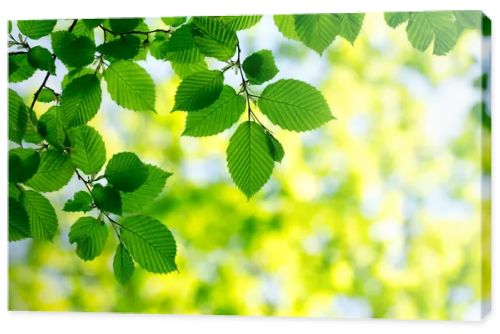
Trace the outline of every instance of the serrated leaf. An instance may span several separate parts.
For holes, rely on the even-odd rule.
[[[215,58],[219,60],[224,61],[232,57],[236,53],[237,38],[236,33],[232,30],[228,29],[219,19],[208,17],[195,17],[192,21],[194,26],[192,31],[193,33],[193,38],[196,45],[201,52],[207,56]]]
[[[140,212],[154,201],[164,188],[167,178],[171,176],[172,174],[152,165],[146,165],[147,171],[147,177],[143,184],[133,191],[131,192],[125,192],[121,194],[122,208],[123,213]]]
[[[23,141],[30,143],[36,144],[40,144],[42,140],[41,136],[38,132],[38,121],[37,117],[35,113],[32,109],[26,108],[27,110],[27,119],[26,129],[23,136]]]
[[[35,174],[39,167],[40,163],[40,157],[39,153],[35,150],[30,148],[16,148],[9,150],[9,182],[22,183],[31,178]]]
[[[74,168],[69,157],[58,151],[50,148],[49,150],[45,151],[40,154],[41,160],[37,172],[25,183],[34,189],[41,192],[52,192],[60,189],[68,183],[74,172]]]
[[[274,15],[273,18],[275,25],[284,37],[285,37],[292,40],[300,40],[295,27],[295,19],[293,15]]]
[[[198,49],[194,42],[193,38],[192,25],[188,24],[180,27],[173,32],[169,40],[162,43],[158,48],[158,56],[163,55],[163,58],[172,62],[183,64],[198,63],[203,61],[203,56]]]
[[[105,146],[101,136],[95,129],[86,125],[70,128],[67,133],[70,145],[70,158],[76,168],[77,168],[89,175],[96,174],[103,166],[106,160],[106,155]]]
[[[162,17],[161,20],[168,26],[176,27],[181,25],[185,22],[187,18],[185,17]]]
[[[363,24],[365,14],[361,13],[349,13],[347,14],[339,14],[340,22],[340,30],[339,34],[353,45],[360,31]]]
[[[51,33],[57,22],[57,20],[20,20],[16,22],[20,32],[28,37],[32,39],[38,39],[47,35]]]
[[[113,264],[113,268],[115,277],[119,283],[124,284],[128,282],[133,274],[135,269],[133,260],[131,256],[123,244],[119,243],[114,257]]]
[[[55,101],[57,98],[54,92],[50,89],[46,87],[44,87],[40,92],[37,99],[38,102],[49,103]]]
[[[28,119],[27,108],[24,103],[23,99],[20,97],[18,93],[11,89],[9,89],[8,98],[8,109],[9,113],[8,117],[8,139],[19,144],[22,140],[26,130]]]
[[[245,59],[242,65],[244,71],[250,83],[258,85],[270,80],[279,72],[278,68],[277,68],[271,50],[261,50],[254,53]]]
[[[294,15],[296,32],[301,42],[321,55],[326,48],[333,42],[335,38],[340,32],[340,18],[334,14],[307,14],[305,15]]]
[[[119,105],[125,108],[136,111],[154,111],[155,107],[156,95],[154,83],[149,74],[140,66],[131,61],[122,60],[111,64],[106,70],[104,76],[107,83],[107,89],[112,99]]]
[[[213,103],[207,107],[187,114],[185,129],[182,135],[195,137],[210,136],[219,133],[229,128],[235,123],[237,122],[241,115],[245,110],[245,100],[242,96],[238,95],[232,87],[225,85],[218,99]]]
[[[122,204],[120,192],[114,187],[109,185],[103,186],[100,184],[95,184],[92,190],[92,196],[95,202],[95,204],[100,210],[118,215],[122,215]]]
[[[28,79],[35,73],[36,69],[29,64],[26,52],[21,54],[15,54],[9,55],[9,82],[15,83],[24,81]]]
[[[41,136],[50,144],[58,148],[62,148],[64,144],[66,137],[64,126],[61,120],[60,113],[60,106],[53,106],[43,113],[38,122],[38,131]]]
[[[268,141],[270,152],[275,162],[281,162],[284,156],[284,150],[281,144],[272,134],[267,132],[266,134],[267,134]]]
[[[31,237],[35,239],[46,240],[52,240],[57,230],[58,224],[57,217],[54,209],[48,199],[39,193],[28,189],[21,194],[21,203],[28,214],[30,227]]]
[[[122,241],[133,258],[142,268],[154,273],[169,273],[178,269],[175,262],[176,250],[176,243],[171,233],[160,221],[146,216],[137,215],[125,218],[121,223],[121,235]]]
[[[126,192],[134,191],[144,183],[147,177],[148,171],[146,167],[138,157],[134,153],[128,152],[121,152],[113,156],[108,163],[105,172],[105,176],[109,183],[115,186],[119,190]]]
[[[133,35],[124,35],[124,36],[108,42],[102,44],[97,47],[97,51],[102,53],[108,58],[112,60],[118,60],[131,59],[135,57],[139,52],[141,42],[139,38]]]
[[[408,39],[414,48],[421,51],[425,51],[434,40],[433,51],[433,55],[445,55],[453,48],[456,43],[458,36],[457,30],[452,12],[443,11],[441,12],[420,12],[412,13],[407,26],[407,31]]]
[[[410,13],[406,12],[388,12],[384,13],[384,18],[386,22],[390,27],[395,28],[407,21],[410,17]]]
[[[28,60],[29,64],[35,68],[45,71],[48,71],[50,74],[55,75],[55,63],[51,53],[47,49],[40,46],[35,46],[28,51]]]
[[[81,67],[92,63],[94,59],[95,45],[91,39],[85,36],[79,36],[67,31],[60,31],[52,33],[52,50],[61,61],[66,65],[70,67]]]
[[[82,21],[84,20],[78,20],[76,24],[71,32],[75,35],[78,36],[83,36],[88,38],[93,42],[95,43],[95,39],[94,28],[90,28]]]
[[[26,211],[19,201],[13,198],[9,197],[8,219],[9,221],[9,236],[8,234],[9,241],[16,241],[31,237],[29,219],[28,215]]]
[[[230,29],[234,31],[245,30],[250,28],[256,25],[261,19],[263,15],[242,15],[240,16],[225,16],[221,17],[221,21]]]
[[[274,166],[274,161],[270,151],[266,131],[258,124],[252,121],[248,121],[241,124],[231,138],[227,150],[227,164],[229,172],[233,181],[244,194],[249,198],[261,189],[268,180],[272,173]]]
[[[91,210],[92,208],[93,199],[92,197],[88,192],[84,191],[80,191],[75,193],[73,198],[69,200],[64,204],[63,211],[70,212],[87,212]]]
[[[201,109],[206,107],[213,103],[220,95],[222,91],[224,78],[222,72],[214,70],[210,71],[200,71],[184,79],[178,86],[175,97],[175,104],[173,110],[193,111]]]
[[[260,110],[275,124],[286,130],[299,131],[305,131],[314,129],[333,119],[328,105],[321,92],[312,86],[304,82],[290,79],[282,79],[266,87],[259,98],[258,103]]]
[[[200,61],[202,62],[194,63],[179,63],[171,62],[171,64],[172,68],[175,73],[180,79],[184,79],[194,74],[195,73],[208,70],[208,66],[205,61]]]
[[[90,68],[86,67],[81,67],[83,68],[77,68],[70,71],[65,75],[61,83],[61,87],[63,90],[67,87],[69,83],[76,79],[88,74],[94,74],[94,70]]]
[[[79,257],[85,261],[92,260],[101,254],[106,242],[108,235],[108,229],[103,221],[90,217],[81,217],[71,226],[69,234],[69,240],[71,244],[76,243],[77,247],[76,252]]]
[[[87,74],[72,80],[62,92],[60,107],[60,114],[61,120],[67,128],[85,124],[95,116],[100,107],[102,95],[99,79],[94,74]]]
[[[108,20],[109,24],[110,27],[113,32],[117,34],[122,34],[130,32],[134,30],[138,27],[141,22],[143,22],[143,19],[139,18],[124,18],[122,19],[110,19]]]

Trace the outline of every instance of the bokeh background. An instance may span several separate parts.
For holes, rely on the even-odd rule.
[[[149,57],[140,63],[151,74],[157,86],[157,114],[132,112],[119,107],[106,95],[97,117],[90,122],[104,137],[108,158],[121,150],[135,151],[143,160],[173,172],[161,197],[145,210],[163,222],[173,233],[177,241],[179,274],[157,275],[138,269],[129,284],[121,287],[112,276],[112,259],[117,241],[110,237],[104,253],[91,263],[79,260],[68,240],[69,227],[79,216],[59,210],[81,185],[74,180],[60,192],[50,193],[60,221],[59,232],[52,243],[26,240],[9,244],[9,309],[16,310],[73,311],[327,317],[366,317],[408,319],[477,319],[489,302],[488,268],[489,202],[489,121],[487,97],[479,80],[488,62],[482,59],[482,49],[488,50],[479,30],[465,31],[450,55],[440,57],[414,50],[407,40],[404,26],[392,30],[385,24],[382,13],[366,14],[364,25],[354,46],[338,38],[322,57],[297,42],[286,40],[275,28],[271,16],[266,16],[256,27],[239,33],[243,56],[264,48],[273,50],[280,72],[276,78],[296,78],[320,87],[337,119],[319,129],[301,134],[280,130],[261,117],[283,144],[286,154],[266,186],[250,201],[233,185],[226,168],[225,151],[234,128],[212,138],[181,138],[186,114],[170,112],[178,80],[168,63]],[[28,100],[44,77],[39,71],[33,79],[12,86]],[[58,63],[58,76],[50,79],[49,86],[58,88],[66,69]],[[163,27],[160,19],[146,19],[150,28]],[[39,103],[36,111],[39,115],[50,106]],[[237,85],[238,77],[229,75],[225,81]],[[50,39],[44,38],[39,43],[50,48]],[[58,27],[65,28],[70,22],[59,21]]]

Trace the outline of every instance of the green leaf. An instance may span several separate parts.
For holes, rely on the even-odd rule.
[[[63,90],[67,87],[69,83],[76,79],[88,74],[94,74],[94,70],[90,68],[86,67],[81,67],[83,68],[77,68],[70,71],[65,75],[61,83],[61,87]]]
[[[242,15],[240,16],[225,16],[221,17],[222,22],[230,29],[234,31],[245,30],[250,28],[256,25],[261,19],[263,15]]]
[[[328,105],[321,92],[312,86],[304,82],[290,79],[283,79],[267,86],[262,93],[258,101],[259,108],[273,123],[284,129],[295,131],[305,131],[314,129],[333,119]]]
[[[133,258],[142,268],[154,273],[169,273],[178,269],[175,262],[176,250],[176,243],[171,233],[160,221],[146,216],[137,215],[125,218],[121,223],[121,235],[122,241]]]
[[[195,73],[208,70],[208,66],[204,60],[198,63],[179,63],[171,62],[171,64],[172,68],[175,73],[180,79],[184,79],[194,74]]]
[[[284,156],[284,150],[281,144],[271,133],[267,132],[266,134],[267,134],[268,141],[270,152],[275,162],[281,162]]]
[[[85,36],[78,36],[67,31],[60,31],[52,33],[52,48],[57,57],[67,66],[72,67],[81,67],[92,63],[94,59],[95,45],[91,39]]]
[[[278,68],[277,68],[271,50],[261,50],[254,53],[245,59],[242,65],[244,71],[250,83],[258,85],[270,80],[279,72]]]
[[[421,51],[425,51],[430,45],[434,39],[433,52],[434,55],[445,55],[453,48],[456,43],[458,36],[457,30],[452,12],[444,11],[439,12],[420,12],[412,13],[407,26],[407,31],[408,39],[414,48]]]
[[[127,283],[130,279],[134,272],[135,266],[134,268],[134,263],[131,256],[123,244],[119,242],[114,258],[113,262],[113,266],[114,274],[119,283],[123,284]]]
[[[10,150],[9,151],[9,182],[22,183],[26,181],[32,177],[37,171],[39,167],[40,163],[40,157],[39,153],[35,150],[30,148],[15,148]]]
[[[88,38],[95,43],[95,39],[94,28],[90,28],[82,21],[84,20],[78,20],[72,31],[71,31],[74,35],[79,36],[83,36]]]
[[[40,46],[35,46],[28,51],[28,61],[32,67],[45,71],[48,71],[50,74],[55,75],[56,68],[55,67],[55,63],[51,53],[47,49]]]
[[[99,133],[94,129],[86,125],[71,128],[67,133],[70,144],[70,158],[76,168],[78,168],[86,174],[91,175],[96,174],[103,166],[106,160],[106,152],[104,143]]]
[[[87,192],[85,191],[79,191],[74,194],[74,195],[73,199],[68,200],[65,204],[63,208],[63,211],[70,212],[87,212],[91,210],[92,210],[92,206],[93,200],[92,196]]]
[[[203,56],[195,45],[193,38],[193,26],[189,24],[180,27],[173,32],[169,40],[162,43],[158,48],[158,54],[163,56],[163,58],[172,62],[183,64],[198,63],[203,61]]]
[[[274,15],[273,18],[275,24],[278,29],[282,34],[285,37],[292,40],[300,40],[299,36],[296,31],[295,24],[295,19],[293,15]]]
[[[207,107],[187,114],[185,129],[182,135],[195,137],[210,136],[219,133],[229,128],[235,123],[237,122],[241,115],[245,110],[245,100],[242,96],[238,95],[232,87],[225,85],[218,99],[213,103]]]
[[[308,14],[306,15],[294,15],[295,19],[295,28],[301,42],[321,55],[325,49],[329,46],[340,32],[340,18],[334,14]]]
[[[8,194],[9,198],[13,198],[17,200],[19,200],[21,193],[20,189],[16,186],[16,184],[9,182],[8,185]]]
[[[27,125],[28,118],[27,109],[22,98],[20,97],[18,93],[13,90],[9,88],[8,103],[8,109],[9,113],[8,120],[8,139],[19,144],[22,141]]]
[[[22,239],[31,237],[29,221],[29,218],[27,213],[23,206],[15,199],[10,197],[8,202],[9,206],[8,210],[9,230],[9,241],[17,241]]]
[[[219,60],[224,61],[232,57],[236,53],[237,38],[236,33],[232,30],[228,29],[221,21],[216,18],[206,17],[195,17],[192,21],[194,25],[193,30],[193,36],[195,44],[201,52],[207,56],[215,58]]]
[[[388,12],[384,13],[384,18],[386,22],[390,27],[395,28],[407,21],[410,17],[410,13],[406,12]]]
[[[54,92],[50,89],[46,87],[44,87],[40,92],[37,99],[38,102],[49,103],[55,101],[57,98]]]
[[[453,12],[454,16],[455,16],[457,25],[462,29],[480,29],[481,27],[481,11],[473,10],[458,10]]]
[[[130,32],[134,30],[142,21],[143,23],[143,19],[139,18],[126,18],[122,19],[109,19],[109,25],[112,31],[117,34],[122,34]]]
[[[92,260],[101,254],[106,242],[108,235],[108,231],[107,227],[103,221],[90,217],[81,217],[70,227],[69,238],[70,243],[76,243],[77,247],[76,252],[79,257],[85,261]]]
[[[112,60],[116,60],[131,59],[135,57],[139,52],[141,42],[139,38],[135,36],[131,35],[124,35],[124,36],[108,42],[102,44],[97,47],[97,51],[102,53],[108,58]]]
[[[222,72],[214,70],[210,71],[200,71],[184,79],[178,86],[175,97],[175,104],[173,110],[193,111],[201,109],[206,107],[213,103],[220,95],[222,91],[224,78]]]
[[[21,33],[32,39],[38,39],[47,35],[51,33],[57,22],[57,20],[20,20],[16,22]]]
[[[34,189],[41,192],[52,192],[60,189],[68,183],[74,172],[74,168],[69,157],[58,151],[53,149],[46,150],[40,154],[41,158],[39,167],[36,173],[25,183]]]
[[[97,27],[103,23],[105,21],[102,19],[82,19],[84,20],[80,20],[86,25],[88,29],[93,29]]]
[[[28,63],[28,57],[26,53],[21,54],[15,54],[9,55],[9,82],[15,83],[24,81],[30,78],[34,73],[37,70]]]
[[[104,76],[107,83],[107,87],[111,97],[117,104],[125,108],[136,111],[154,111],[156,98],[155,87],[153,81],[148,73],[140,66],[131,61],[122,60],[111,64],[106,70]]]
[[[8,23],[8,33],[10,34],[12,31],[12,21],[9,20]]]
[[[24,133],[23,139],[24,141],[29,143],[40,144],[42,140],[42,139],[38,132],[38,121],[35,112],[31,109],[27,108],[27,118],[28,120],[26,125],[26,129]]]
[[[251,121],[248,121],[241,124],[231,138],[227,150],[227,165],[232,179],[241,191],[249,198],[261,189],[268,180],[272,173],[274,166],[274,161],[269,148],[268,138],[266,132],[261,125]]]
[[[146,165],[147,171],[147,177],[144,183],[132,192],[125,192],[121,194],[123,213],[136,212],[140,212],[154,201],[164,188],[167,178],[171,176],[172,174],[152,165]]]
[[[94,74],[87,74],[71,81],[63,91],[61,96],[60,111],[61,120],[67,128],[84,124],[93,118],[100,108],[102,94],[99,80]]]
[[[54,209],[48,199],[39,193],[28,189],[21,194],[21,203],[28,214],[31,234],[34,239],[47,240],[52,240],[57,230],[58,224],[57,217]]]
[[[187,18],[185,17],[162,17],[161,20],[164,21],[162,22],[168,26],[175,27],[182,25],[185,22]]]
[[[50,144],[58,148],[63,148],[66,137],[64,126],[61,119],[60,110],[60,106],[52,106],[44,113],[43,113],[38,122],[38,133]]]
[[[138,157],[134,153],[128,152],[120,152],[122,153],[115,154],[108,163],[105,172],[105,176],[109,183],[113,185],[119,190],[127,192],[133,191],[140,187],[145,181],[147,177],[148,171],[146,167]]]
[[[360,32],[364,19],[365,14],[361,13],[351,13],[349,14],[339,14],[340,20],[340,35],[347,40],[352,44],[353,44]]]
[[[92,196],[94,200],[96,205],[100,210],[118,215],[122,215],[122,208],[121,197],[119,191],[115,188],[111,186],[103,186],[100,184],[95,184],[92,190]]]

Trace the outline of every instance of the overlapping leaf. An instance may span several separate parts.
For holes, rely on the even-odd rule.
[[[68,137],[70,144],[70,158],[75,167],[87,174],[91,175],[97,173],[103,166],[106,160],[106,152],[104,143],[99,133],[91,127],[85,125],[72,128],[68,131]]]
[[[34,189],[41,192],[52,192],[60,189],[68,183],[74,172],[74,168],[72,163],[68,156],[65,155],[59,151],[52,149],[45,151],[40,154],[41,157],[40,164],[36,173],[25,183]]]
[[[245,109],[245,99],[240,95],[238,95],[232,87],[225,85],[218,99],[213,103],[207,107],[187,114],[185,129],[182,135],[195,137],[210,136],[219,133],[227,129],[236,123]]]
[[[60,109],[60,118],[65,127],[70,127],[82,125],[86,123],[94,117],[100,107],[102,95],[99,79],[94,74],[86,74],[71,81],[63,91],[61,98]]]
[[[224,61],[232,57],[236,53],[237,38],[236,33],[232,30],[227,28],[221,21],[216,18],[210,17],[195,17],[193,20],[193,38],[196,45],[201,52],[207,56],[215,58],[219,60]]]
[[[117,280],[122,284],[124,284],[129,281],[134,272],[134,263],[129,253],[123,244],[119,242],[114,258],[113,262],[113,266],[114,274]]]
[[[109,183],[116,187],[119,190],[127,192],[133,191],[140,187],[146,180],[148,175],[148,169],[134,153],[128,152],[123,152],[114,155],[108,163],[105,172],[105,176]]]
[[[52,33],[52,48],[57,57],[66,65],[70,67],[81,67],[92,63],[94,59],[95,45],[91,39],[85,36],[79,36],[67,31],[59,31]]]
[[[71,227],[69,237],[70,243],[76,243],[77,246],[76,251],[77,255],[82,259],[86,261],[91,260],[100,255],[105,245],[108,235],[108,230],[103,221],[90,217],[80,217]]]
[[[107,69],[104,76],[107,83],[107,87],[111,97],[117,104],[125,108],[136,111],[155,111],[155,106],[156,96],[154,83],[149,74],[140,66],[131,61],[122,60],[112,63]]]
[[[32,39],[38,39],[47,35],[51,33],[57,22],[57,20],[21,20],[17,21],[17,25],[21,33],[27,36]]]
[[[171,232],[162,223],[155,219],[145,216],[137,215],[128,217],[121,221],[121,235],[122,241],[133,258],[141,267],[151,272],[158,273],[169,273],[178,269],[175,262],[176,250],[176,244]]]
[[[203,71],[197,72],[183,80],[178,86],[175,97],[175,103],[173,111],[179,110],[186,111],[195,111],[206,107],[213,103],[221,94],[223,87],[223,80],[224,78],[222,72],[214,70],[209,71]]]
[[[39,193],[31,190],[27,190],[22,193],[21,198],[21,202],[27,213],[29,218],[30,232],[32,238],[43,240],[52,240],[57,230],[58,225],[57,218],[55,211],[48,199]]]

